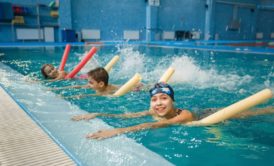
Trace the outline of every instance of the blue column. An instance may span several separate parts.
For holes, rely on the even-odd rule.
[[[253,18],[253,19],[249,21],[253,22],[251,24],[251,32],[249,38],[249,39],[254,40],[256,40],[256,35],[257,31],[256,33],[258,26],[257,24],[258,22],[260,9],[259,8],[260,3],[258,2],[256,2],[256,8],[254,9]]]
[[[205,5],[206,9],[205,14],[205,23],[204,36],[204,40],[209,40],[211,37],[212,39],[214,34],[212,33],[213,25],[212,27],[213,23],[212,19],[213,7],[213,0],[206,0],[206,5],[205,3],[206,7]]]
[[[59,41],[61,41],[61,30],[66,29],[72,29],[72,23],[71,6],[71,0],[60,0],[59,9]]]
[[[148,4],[147,3],[146,10],[146,40],[147,42],[155,40],[155,34],[158,28],[157,22],[158,16],[158,7],[156,6],[152,6]]]

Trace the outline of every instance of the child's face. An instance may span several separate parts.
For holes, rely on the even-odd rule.
[[[47,78],[49,78],[53,79],[58,77],[58,71],[55,67],[54,69],[54,66],[50,65],[47,65],[44,69],[45,74],[49,77]]]
[[[103,86],[102,87],[102,82],[98,82],[91,77],[88,78],[88,83],[90,87],[91,88],[95,90],[100,90]]]
[[[163,117],[167,116],[169,112],[170,113],[173,109],[173,100],[166,94],[162,93],[158,93],[151,97],[150,106],[151,108],[158,116]]]

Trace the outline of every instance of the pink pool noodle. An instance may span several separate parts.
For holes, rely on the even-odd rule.
[[[74,77],[84,66],[91,58],[96,52],[97,51],[96,47],[92,47],[90,51],[89,51],[78,65],[66,76],[66,79],[69,79]]]
[[[68,57],[70,51],[71,45],[67,44],[64,52],[63,55],[59,68],[60,71],[63,71]]]

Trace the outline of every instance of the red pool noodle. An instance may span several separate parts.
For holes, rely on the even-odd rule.
[[[68,57],[70,51],[71,45],[69,44],[67,44],[64,52],[63,55],[59,68],[60,71],[63,71]]]
[[[91,58],[96,52],[97,51],[96,47],[92,47],[91,49],[82,60],[65,78],[68,79],[73,78],[82,68]]]

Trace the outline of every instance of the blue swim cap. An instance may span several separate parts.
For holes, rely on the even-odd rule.
[[[149,91],[151,97],[159,93],[163,93],[166,94],[171,97],[171,98],[174,102],[174,92],[171,86],[165,83],[161,82],[160,83],[156,83],[153,88],[152,87]]]

